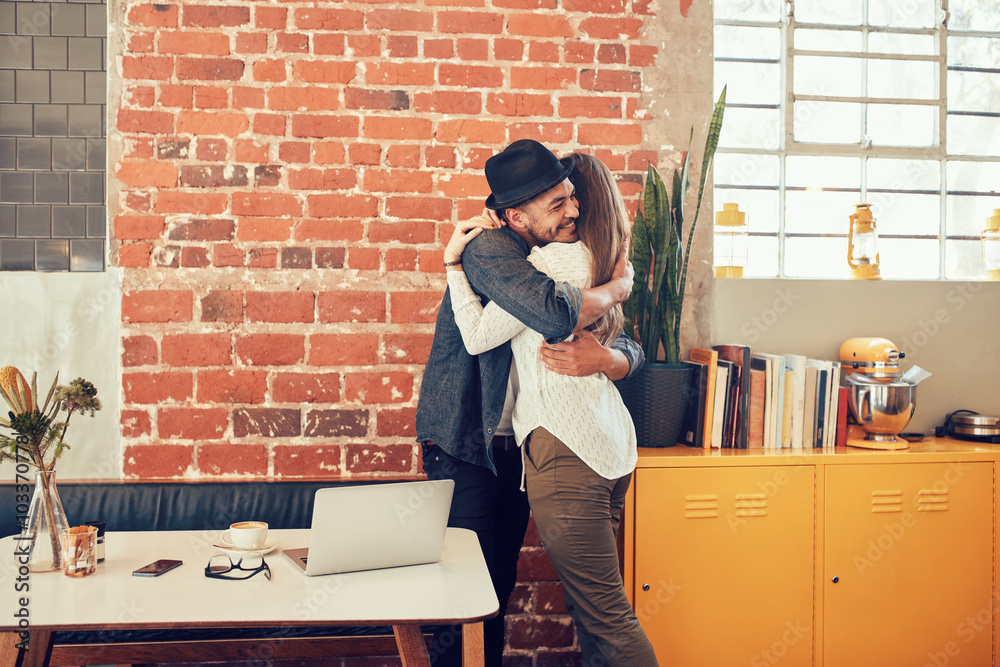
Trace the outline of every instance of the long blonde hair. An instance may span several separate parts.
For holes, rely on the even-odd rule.
[[[603,285],[610,280],[623,247],[630,239],[631,229],[625,204],[613,175],[603,162],[587,154],[573,153],[574,170],[569,177],[576,188],[576,196],[579,203],[580,213],[577,219],[577,229],[580,240],[587,246],[591,255],[591,286]],[[622,306],[618,304],[587,328],[593,332],[597,340],[606,345],[612,342],[621,334],[623,326]]]

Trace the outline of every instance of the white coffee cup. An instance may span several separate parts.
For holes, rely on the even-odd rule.
[[[221,537],[223,541],[228,543],[239,549],[248,550],[260,549],[265,545],[267,537],[268,527],[266,523],[258,521],[245,521],[231,524],[230,529],[223,532]]]

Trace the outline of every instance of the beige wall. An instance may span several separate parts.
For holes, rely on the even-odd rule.
[[[963,408],[991,415],[1000,414],[1000,283],[954,282],[763,280],[716,279],[712,343],[731,342],[747,344],[760,352],[805,354],[812,357],[838,360],[841,342],[854,336],[879,336],[893,341],[906,356],[900,366],[905,370],[915,364],[934,374],[918,387],[916,412],[907,431],[928,431],[941,423],[947,413]]]
[[[57,371],[60,384],[66,384],[79,376],[95,384],[104,408],[93,417],[77,415],[72,416],[66,439],[72,449],[64,454],[57,467],[59,479],[100,478],[117,478],[120,474],[119,388],[120,384],[118,325],[121,299],[118,273],[114,269],[99,273],[60,273],[0,272],[0,297],[4,313],[0,318],[0,366],[15,365],[30,379],[30,372],[37,372],[39,393],[47,392]],[[12,467],[0,471],[0,475],[13,476],[14,472]],[[5,414],[8,408],[0,398],[0,404]]]

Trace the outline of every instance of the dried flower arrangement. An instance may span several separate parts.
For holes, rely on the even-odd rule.
[[[33,373],[30,387],[18,369],[10,365],[0,369],[0,392],[10,409],[6,419],[0,416],[0,425],[9,428],[14,434],[14,438],[0,433],[0,460],[26,461],[41,471],[53,471],[56,461],[70,447],[65,441],[65,435],[72,415],[77,412],[93,416],[102,407],[93,384],[81,378],[74,379],[69,385],[58,385],[58,372],[43,403],[38,402],[37,373]],[[60,411],[66,411],[65,421],[57,421]]]

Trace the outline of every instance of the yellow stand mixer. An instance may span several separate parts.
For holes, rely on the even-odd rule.
[[[916,385],[900,379],[899,360],[905,356],[891,341],[883,338],[861,337],[848,339],[840,348],[841,370],[844,381],[849,390],[849,400],[853,422],[849,417],[847,446],[884,450],[908,449],[908,441],[897,437],[911,420],[915,407]]]

